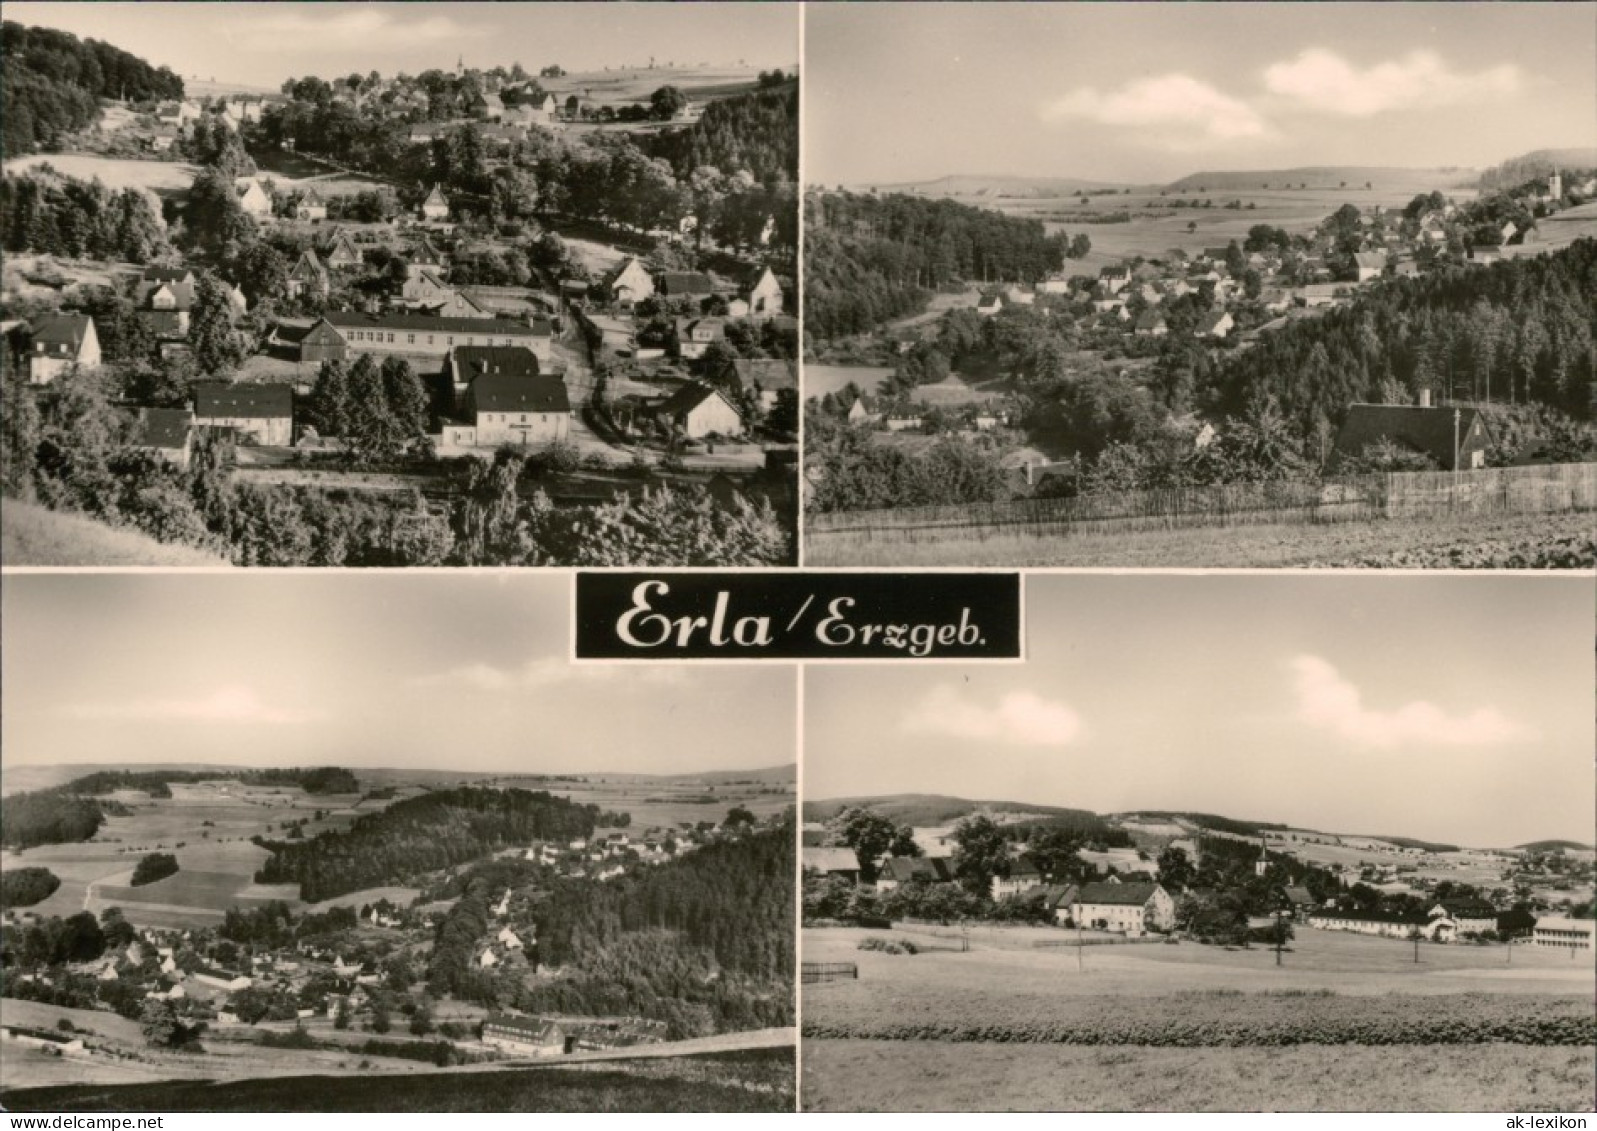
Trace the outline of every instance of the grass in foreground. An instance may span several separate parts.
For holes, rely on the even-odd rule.
[[[1591,534],[1594,518],[1589,512],[1313,525],[1272,525],[1198,528],[1125,534],[1084,534],[1066,537],[1001,534],[984,539],[969,537],[928,538],[924,541],[870,541],[848,533],[804,534],[804,565],[811,567],[862,566],[902,567],[967,566],[1114,568],[1256,568],[1354,565],[1375,556],[1412,555],[1414,560],[1387,563],[1396,568],[1455,568],[1496,565],[1492,561],[1453,560],[1459,547],[1483,547],[1490,543],[1540,542]]]
[[[297,1076],[218,1083],[185,1081],[122,1085],[81,1085],[13,1090],[0,1095],[0,1106],[11,1112],[485,1112],[792,1112],[795,1101],[795,1050],[784,1048],[587,1066],[556,1066],[498,1071],[441,1072],[410,1076]]]
[[[1595,1048],[1543,1048],[1512,1045],[1187,1049],[1128,1047],[1019,1046],[1012,1044],[805,1039],[803,1051],[803,1106],[812,1111],[1050,1110],[1055,1111],[1592,1111]]]
[[[7,566],[56,566],[79,567],[121,566],[228,566],[226,558],[187,546],[162,543],[138,531],[115,528],[85,516],[52,511],[38,505],[7,499],[0,508],[0,562]]]

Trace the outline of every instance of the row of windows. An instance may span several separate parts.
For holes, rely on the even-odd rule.
[[[531,414],[486,413],[482,415],[482,422],[487,423],[520,423],[524,424],[531,423]],[[537,423],[548,423],[551,418],[551,414],[538,414]]]
[[[371,331],[349,331],[350,341],[395,344],[397,335],[393,332]],[[514,337],[505,337],[497,341],[491,337],[479,344],[475,335],[467,335],[463,344],[469,346],[481,345],[486,346],[502,345],[511,346],[518,344]],[[406,344],[417,345],[418,334],[414,333],[405,334]],[[432,345],[436,344],[436,335],[427,334],[425,344]],[[456,344],[455,335],[446,335],[445,344],[451,346]]]

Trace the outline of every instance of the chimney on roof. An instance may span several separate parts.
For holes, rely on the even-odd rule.
[[[1418,399],[1419,407],[1427,408],[1432,407],[1431,395],[1431,391],[1429,387],[1424,387],[1419,390]]]

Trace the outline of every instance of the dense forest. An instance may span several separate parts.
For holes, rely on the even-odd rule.
[[[810,194],[805,203],[806,332],[821,340],[867,331],[886,321],[916,312],[937,287],[966,283],[1032,282],[1060,269],[1073,244],[1063,233],[1048,236],[1041,221],[1016,218],[950,201],[895,194],[879,196],[839,193]]]
[[[0,872],[0,911],[29,907],[41,902],[52,894],[60,885],[61,880],[46,868],[29,866]]]
[[[1270,397],[1305,441],[1339,423],[1349,402],[1413,403],[1412,391],[1431,387],[1442,399],[1547,404],[1580,421],[1593,419],[1597,389],[1597,240],[1583,239],[1550,255],[1506,260],[1483,267],[1457,268],[1415,278],[1392,280],[1363,295],[1349,307],[1292,323],[1262,338],[1252,350],[1228,355],[1198,394],[1201,407],[1214,418],[1238,415]]]
[[[131,54],[95,39],[81,40],[67,32],[4,21],[0,26],[0,105],[4,106],[0,129],[5,159],[53,147],[63,135],[85,128],[97,119],[101,98],[136,102],[183,98],[183,81],[166,67],[155,68]]]
[[[0,246],[7,252],[33,252],[75,258],[82,257],[144,264],[168,250],[166,229],[157,200],[149,192],[131,187],[112,190],[97,180],[89,182],[59,174],[46,164],[22,174],[6,174],[0,182]]]
[[[106,814],[95,799],[50,791],[12,793],[0,799],[0,843],[6,847],[21,850],[40,845],[84,841],[92,838],[103,823]]]
[[[740,96],[712,101],[689,129],[660,134],[650,147],[652,155],[667,158],[679,179],[686,181],[696,169],[709,167],[727,172],[746,171],[762,184],[771,185],[796,182],[799,163],[799,83],[792,79]]]
[[[1483,195],[1496,191],[1511,189],[1533,180],[1541,179],[1558,170],[1568,171],[1572,168],[1587,168],[1597,165],[1597,148],[1537,150],[1505,161],[1485,171],[1479,178],[1478,187]]]
[[[419,874],[463,863],[504,847],[539,840],[567,840],[591,835],[599,813],[597,806],[576,804],[545,792],[465,788],[439,791],[394,803],[382,811],[358,818],[348,830],[323,832],[310,840],[264,844],[274,853],[256,875],[256,883],[300,883],[302,900],[314,902],[366,888],[391,884]]]
[[[601,884],[561,881],[537,907],[539,961],[563,975],[526,990],[516,1004],[527,1012],[636,1015],[666,1021],[678,1036],[793,1024],[793,917],[794,829],[786,822],[706,846],[684,858]]]
[[[169,853],[151,853],[142,857],[137,865],[129,882],[130,886],[135,887],[151,884],[175,874],[179,871],[179,864],[175,856]]]

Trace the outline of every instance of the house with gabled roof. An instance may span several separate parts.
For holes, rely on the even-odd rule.
[[[733,436],[742,434],[746,429],[740,412],[721,390],[703,382],[693,381],[682,385],[656,409],[658,415],[690,439],[712,435]]]
[[[327,270],[323,267],[314,250],[307,248],[291,268],[288,275],[287,290],[289,298],[296,298],[304,295],[313,294],[325,299],[330,292],[330,282]]]
[[[273,209],[273,200],[260,181],[253,177],[236,178],[235,189],[241,209],[247,214],[257,218],[270,217]]]
[[[1383,251],[1361,251],[1354,254],[1357,281],[1361,283],[1378,278],[1383,274],[1387,265],[1387,254]]]
[[[1146,310],[1137,319],[1134,326],[1134,335],[1144,337],[1161,337],[1168,334],[1168,322],[1157,310]]]
[[[975,309],[978,314],[984,317],[996,316],[1003,308],[1004,302],[1000,294],[996,291],[980,295]]]
[[[1173,929],[1175,922],[1175,904],[1168,892],[1158,883],[1134,882],[1128,883],[1092,882],[1081,888],[1072,907],[1071,918],[1077,926],[1122,932],[1130,936],[1140,936],[1152,931],[1167,931]]]
[[[101,364],[102,356],[93,318],[85,314],[68,313],[43,316],[34,321],[28,355],[28,372],[30,384],[45,385],[75,365],[90,369]]]
[[[802,848],[802,865],[805,870],[824,874],[841,876],[851,882],[859,882],[860,866],[855,850],[844,846],[806,846]]]
[[[702,317],[698,318],[678,318],[675,322],[676,335],[675,339],[677,355],[684,360],[698,360],[703,358],[709,346],[725,337],[725,320],[718,317]]]
[[[742,387],[754,393],[763,411],[769,411],[775,406],[779,392],[785,390],[798,391],[796,364],[792,360],[776,359],[750,359],[738,358],[733,364]]]
[[[644,263],[636,257],[629,257],[606,278],[605,286],[611,301],[625,304],[636,303],[655,295],[655,282]]]
[[[559,376],[547,373],[523,376],[500,373],[488,373],[474,377],[467,388],[465,398],[466,414],[475,422],[475,442],[480,446],[534,446],[564,441],[569,439],[571,408],[565,383]]]
[[[1387,442],[1430,456],[1441,470],[1450,471],[1485,467],[1487,454],[1492,444],[1492,435],[1485,416],[1474,407],[1431,407],[1426,394],[1418,406],[1351,404],[1335,440],[1334,451],[1339,458],[1354,458],[1362,455],[1367,446]]]
[[[784,301],[784,293],[780,282],[768,266],[761,266],[745,286],[741,296],[747,304],[749,317],[763,317],[781,313]]]
[[[876,890],[880,892],[891,891],[902,885],[914,882],[927,883],[950,883],[953,877],[946,860],[942,858],[892,856],[883,860],[878,868]]]
[[[662,271],[657,276],[655,282],[657,292],[662,296],[674,298],[704,299],[716,293],[715,283],[708,275],[698,272]]]
[[[336,227],[323,236],[316,246],[321,259],[329,270],[337,271],[359,268],[364,265],[364,259],[350,235],[341,228]]]
[[[1020,895],[1043,885],[1045,878],[1038,868],[1028,861],[1021,861],[1013,866],[1007,876],[994,875],[990,882],[990,894],[993,901]]]
[[[302,196],[295,208],[295,214],[298,219],[308,221],[323,221],[327,219],[328,211],[326,201],[312,188]]]
[[[194,386],[194,425],[231,429],[240,436],[263,446],[290,446],[293,438],[293,394],[290,386],[274,384],[205,382]]]
[[[420,218],[425,221],[440,222],[448,220],[450,213],[450,206],[439,185],[435,184],[420,206],[419,211]]]
[[[193,412],[187,409],[157,408],[140,409],[130,444],[134,448],[150,452],[163,461],[180,469],[186,469],[191,459],[194,439]],[[130,957],[129,961],[137,963],[143,960]]]

